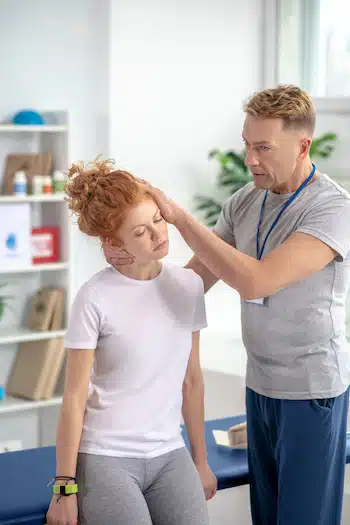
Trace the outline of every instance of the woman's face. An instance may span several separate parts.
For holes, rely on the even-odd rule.
[[[158,207],[151,198],[147,198],[128,212],[121,226],[118,231],[118,238],[121,242],[121,248],[125,250],[135,258],[135,262],[145,263],[165,257],[168,253],[168,233],[167,224],[160,214]]]

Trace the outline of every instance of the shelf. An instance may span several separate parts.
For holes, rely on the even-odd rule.
[[[11,328],[3,330],[0,330],[0,345],[9,344],[14,344],[23,342],[36,341],[51,339],[58,337],[64,337],[67,330],[47,331],[43,332],[31,330],[27,328],[19,327],[17,328]]]
[[[31,265],[26,267],[20,268],[12,268],[0,269],[0,275],[10,274],[27,273],[32,273],[44,271],[55,271],[66,270],[70,267],[68,262],[59,262],[57,263],[47,263]]]
[[[68,126],[64,125],[24,125],[4,124],[0,124],[0,132],[12,132],[16,133],[23,132],[31,132],[50,133],[54,133],[58,132],[62,133],[68,131]]]
[[[42,203],[47,202],[65,202],[65,194],[61,194],[57,193],[58,194],[38,195],[29,195],[21,197],[22,196],[6,195],[0,195],[0,204],[12,203],[34,202],[38,202]]]
[[[0,414],[5,413],[10,413],[22,411],[26,411],[40,408],[56,406],[60,405],[62,401],[62,397],[56,396],[48,400],[33,401],[15,397],[9,396],[0,401]]]

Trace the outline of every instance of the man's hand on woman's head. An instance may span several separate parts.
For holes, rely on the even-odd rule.
[[[120,247],[111,245],[106,241],[102,241],[102,248],[107,262],[113,266],[120,266],[133,264],[134,260],[133,256],[128,253],[127,251]]]
[[[159,208],[160,212],[162,216],[167,222],[174,225],[182,211],[182,209],[173,201],[167,197],[163,191],[158,188],[153,187],[151,184],[143,179],[137,179],[140,184],[146,186],[148,192],[149,192]]]

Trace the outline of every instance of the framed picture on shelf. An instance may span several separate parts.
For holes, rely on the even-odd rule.
[[[35,264],[51,263],[59,261],[59,228],[55,227],[41,227],[37,228],[32,228],[31,240],[32,242],[32,263]]]
[[[10,268],[25,268],[31,264],[31,211],[28,203],[18,203],[14,204],[1,204],[0,209],[0,270],[6,270]]]

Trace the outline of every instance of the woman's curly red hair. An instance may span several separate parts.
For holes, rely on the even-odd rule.
[[[101,161],[96,160],[85,166],[82,162],[73,164],[68,173],[68,182],[65,187],[69,209],[78,217],[78,225],[80,230],[87,235],[111,240],[116,239],[117,230],[122,223],[127,211],[138,204],[147,197],[147,190],[136,179],[131,173],[121,170],[114,170],[114,161],[109,159]]]

